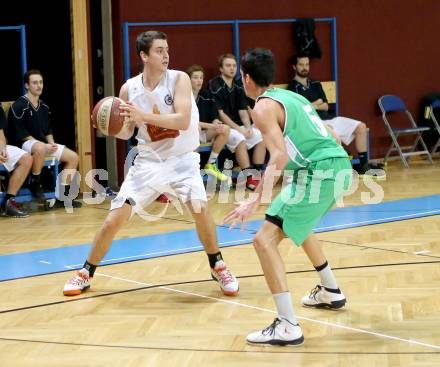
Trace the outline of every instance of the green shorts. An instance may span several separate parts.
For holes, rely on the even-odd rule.
[[[332,158],[312,163],[307,169],[294,171],[293,182],[282,189],[280,193],[274,200],[266,212],[266,220],[267,220],[279,226],[287,236],[293,240],[297,246],[300,246],[311,233],[313,228],[320,220],[332,207],[340,196],[350,187],[352,179],[352,167],[350,161],[346,158]]]

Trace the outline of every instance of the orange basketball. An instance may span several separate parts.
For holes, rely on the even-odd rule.
[[[95,106],[92,113],[92,120],[93,124],[97,127],[99,131],[108,136],[114,136],[118,134],[121,130],[124,124],[124,116],[119,115],[121,111],[119,107],[121,103],[124,103],[124,101],[117,97],[109,96],[111,97],[106,97],[100,100]]]

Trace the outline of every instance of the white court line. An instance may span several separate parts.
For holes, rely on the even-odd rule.
[[[414,217],[414,215],[429,214],[440,214],[440,210],[434,210],[432,211],[422,212],[404,215],[400,216],[388,217],[383,217],[378,219],[356,222],[346,223],[341,225],[337,225],[325,227],[316,228],[315,230],[321,230],[343,228],[343,229],[348,228],[347,226],[363,224],[374,224],[384,220],[402,219],[407,218],[412,218],[416,219],[420,217]]]
[[[419,250],[421,251],[416,251],[412,253],[416,255],[431,253],[431,251],[429,250]]]
[[[43,261],[39,261],[40,263],[47,264],[51,265],[52,263],[51,262]]]
[[[186,250],[190,250],[203,249],[203,245],[199,245],[197,246],[180,248],[178,249],[163,251],[146,253],[124,257],[114,258],[100,261],[103,263],[123,260],[132,259],[140,257],[146,257],[152,255],[158,255],[175,253],[179,254]],[[235,243],[243,241],[252,241],[252,237],[248,239],[243,239],[231,241],[228,241],[219,243],[220,248],[223,245],[231,243]],[[75,268],[75,267],[83,265],[83,263],[79,264],[76,264],[66,265],[66,267],[71,268]]]
[[[411,344],[440,350],[440,346],[417,341],[415,340],[401,338],[377,332],[351,327],[330,322],[317,320],[300,316],[296,318],[327,326],[332,326],[337,328],[356,332],[375,336],[387,339],[394,340]],[[164,286],[159,286],[156,288],[167,290],[172,292],[195,296],[196,297],[208,299],[223,303],[225,303],[261,311],[276,314],[277,312],[273,310],[265,308],[253,306],[233,301],[199,294],[176,289]],[[94,273],[100,276],[114,279],[145,286],[155,286],[151,284],[122,278],[108,275],[101,273]]]

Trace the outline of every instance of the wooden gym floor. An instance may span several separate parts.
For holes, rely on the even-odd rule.
[[[77,298],[62,297],[62,286],[74,272],[63,272],[0,282],[0,366],[271,366],[275,365],[308,366],[440,366],[440,215],[321,233],[318,234],[340,285],[349,300],[346,309],[338,312],[301,308],[299,301],[317,282],[317,276],[303,252],[288,240],[281,242],[280,249],[285,260],[288,280],[296,311],[305,335],[305,345],[296,348],[256,347],[245,344],[246,333],[269,325],[275,316],[273,303],[251,243],[223,249],[222,254],[240,281],[240,295],[235,298],[224,297],[210,277],[206,255],[201,251],[100,267],[89,291]],[[90,242],[106,215],[108,206],[106,202],[95,206],[85,206],[71,215],[61,211],[39,212],[26,219],[1,219],[0,257],[38,250],[66,247]],[[438,158],[433,166],[421,160],[414,160],[406,171],[397,161],[389,166],[386,181],[381,182],[387,201],[439,194],[440,164]],[[136,217],[122,229],[117,238],[124,239],[193,228],[187,212],[182,217],[170,208],[162,221],[147,223]],[[233,204],[215,204],[215,198],[209,204],[217,224],[231,208]],[[346,205],[359,205],[361,188],[345,200]],[[262,219],[265,207],[261,207],[254,219]],[[159,211],[162,204],[156,203],[153,209]]]

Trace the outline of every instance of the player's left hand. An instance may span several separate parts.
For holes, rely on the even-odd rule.
[[[225,124],[214,123],[215,128],[216,132],[220,134],[222,133],[226,133],[227,131],[227,126],[223,125]]]
[[[143,116],[142,112],[138,110],[138,109],[132,102],[128,101],[123,104],[121,102],[120,108],[122,111],[119,115],[126,117],[127,121],[133,122],[137,124],[140,123],[144,122]]]
[[[58,148],[57,144],[55,143],[50,143],[46,144],[47,149],[47,153],[50,154],[56,152],[56,151]]]

